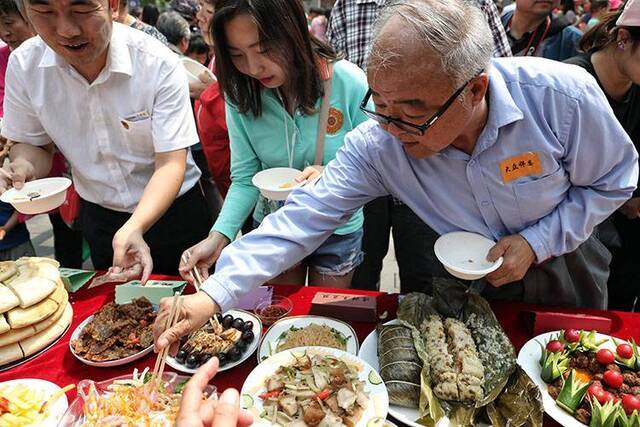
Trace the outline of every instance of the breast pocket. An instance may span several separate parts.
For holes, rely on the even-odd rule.
[[[514,183],[513,187],[519,211],[525,228],[528,227],[549,214],[564,200],[571,185],[566,176],[564,169],[560,168],[551,174],[534,180],[524,182]]]
[[[121,119],[121,129],[125,145],[128,151],[133,155],[146,157],[153,156],[154,152],[152,130],[151,118],[147,118],[142,120],[132,121]]]

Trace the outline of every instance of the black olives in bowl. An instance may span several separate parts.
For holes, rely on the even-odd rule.
[[[186,350],[180,349],[177,353],[175,359],[178,363],[184,364],[186,361],[187,356],[188,358],[188,352],[187,354]]]
[[[232,362],[238,361],[241,357],[242,355],[240,350],[236,347],[233,347],[227,351],[227,358]]]
[[[233,316],[229,314],[228,314],[223,317],[222,325],[224,329],[228,329],[232,324],[234,320]]]
[[[234,319],[231,325],[234,328],[240,331],[242,331],[244,326],[244,322],[243,319],[239,318],[235,318],[237,319]]]
[[[252,330],[245,330],[242,334],[240,340],[246,342],[244,343],[248,344],[252,342],[254,338],[254,334]]]
[[[187,357],[186,362],[185,364],[187,368],[192,369],[196,369],[199,365],[199,361],[197,357],[194,355],[192,354]]]

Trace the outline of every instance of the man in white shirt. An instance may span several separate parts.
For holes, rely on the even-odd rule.
[[[24,181],[46,176],[50,169],[52,152],[58,148],[72,166],[75,188],[83,201],[82,218],[83,232],[89,243],[95,269],[105,269],[112,265],[118,270],[141,264],[145,281],[155,263],[155,272],[176,273],[181,252],[207,235],[210,224],[205,202],[197,183],[200,175],[188,148],[198,141],[190,105],[187,79],[177,57],[159,42],[136,30],[112,21],[112,13],[118,10],[118,0],[25,0],[21,7],[38,35],[24,44],[11,55],[6,78],[5,111],[2,136],[16,143],[10,154],[14,186],[20,187]]]

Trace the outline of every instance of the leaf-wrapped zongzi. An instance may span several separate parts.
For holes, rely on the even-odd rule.
[[[378,349],[380,374],[387,388],[390,402],[397,405],[409,407],[418,407],[420,396],[421,373],[423,365],[415,349],[410,328],[400,325],[378,325]]]

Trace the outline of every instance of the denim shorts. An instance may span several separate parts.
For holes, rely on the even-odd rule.
[[[356,231],[345,235],[332,234],[327,240],[310,255],[301,262],[307,265],[318,273],[323,275],[332,276],[343,276],[353,271],[359,265],[363,262],[364,257],[364,253],[361,249],[363,234],[363,229],[361,228]],[[254,224],[255,228],[259,228],[259,224],[254,219]],[[296,266],[292,266],[282,274],[291,270]]]
[[[363,229],[361,228],[356,231],[345,235],[332,234],[318,249],[306,258],[305,263],[319,274],[330,276],[343,276],[353,271],[356,267],[362,263],[364,256],[361,248],[363,233]]]

